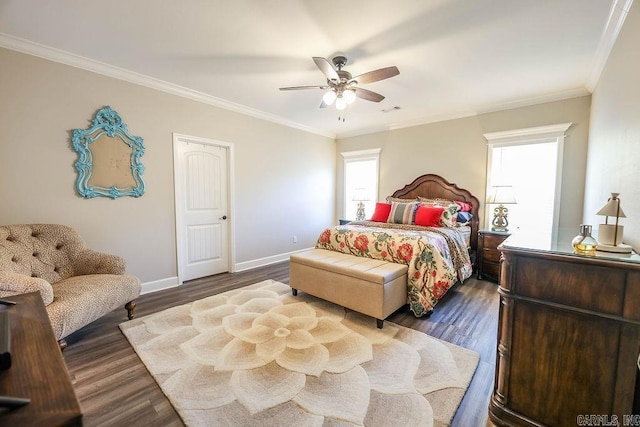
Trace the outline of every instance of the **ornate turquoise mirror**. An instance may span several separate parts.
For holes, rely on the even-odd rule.
[[[142,177],[144,169],[141,160],[144,150],[143,139],[138,136],[132,136],[128,131],[119,114],[108,106],[97,111],[89,129],[73,129],[72,134],[72,147],[78,154],[78,159],[75,163],[75,167],[78,173],[76,184],[77,191],[82,197],[89,198],[100,196],[115,198],[126,196],[139,197],[143,195],[145,187]]]

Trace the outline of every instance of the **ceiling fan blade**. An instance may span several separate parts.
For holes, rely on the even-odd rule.
[[[355,91],[357,97],[362,99],[374,102],[379,102],[386,98],[382,95],[372,91],[358,87],[357,88],[356,86]]]
[[[330,80],[340,80],[338,74],[331,64],[327,59],[320,57],[312,57],[316,65],[326,77]]]
[[[319,108],[326,108],[330,106],[330,104],[328,104],[323,101],[322,101]]]
[[[328,88],[328,86],[308,85],[310,86],[303,86],[287,87],[283,87],[278,89],[284,91],[289,90],[296,90],[315,89],[323,89],[323,90]]]
[[[396,66],[393,66],[384,68],[361,74],[361,75],[352,78],[351,81],[357,81],[358,84],[365,84],[374,82],[389,78],[395,76],[399,74],[399,70]]]

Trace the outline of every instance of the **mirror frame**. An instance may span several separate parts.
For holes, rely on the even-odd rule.
[[[78,173],[76,188],[79,195],[86,198],[92,198],[98,196],[109,197],[113,199],[125,196],[139,197],[144,194],[145,186],[142,176],[144,169],[141,160],[144,150],[143,138],[131,135],[128,131],[119,114],[108,105],[97,111],[91,123],[91,127],[85,130],[76,128],[72,132],[72,147],[78,154],[78,158],[74,165]],[[95,186],[88,186],[93,170],[94,160],[90,145],[104,135],[115,140],[119,140],[131,148],[130,167],[135,186],[119,187],[113,185],[109,187]]]

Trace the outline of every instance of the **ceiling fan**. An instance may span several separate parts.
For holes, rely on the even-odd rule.
[[[359,85],[375,82],[395,76],[399,74],[398,68],[394,66],[379,69],[358,75],[354,77],[347,71],[343,69],[347,62],[347,58],[343,56],[337,56],[332,59],[333,67],[327,59],[320,57],[313,57],[315,64],[326,77],[327,81],[327,85],[318,85],[287,87],[279,88],[284,91],[289,90],[320,89],[327,90],[323,96],[320,108],[325,108],[333,104],[334,100],[338,110],[342,110],[349,104],[353,103],[356,97],[373,102],[381,102],[385,97],[378,93],[359,87]]]

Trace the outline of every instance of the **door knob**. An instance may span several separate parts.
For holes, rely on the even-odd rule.
[[[225,216],[224,214],[223,216],[218,219],[224,220],[228,219],[227,218],[226,214]]]

